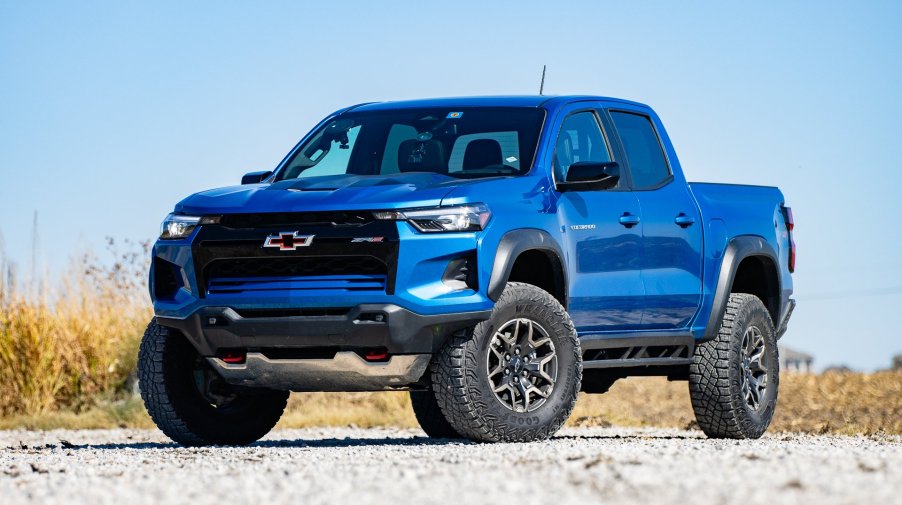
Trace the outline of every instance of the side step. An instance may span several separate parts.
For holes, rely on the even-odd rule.
[[[691,365],[695,341],[692,335],[678,334],[680,335],[650,336],[624,336],[588,335],[580,338],[583,351],[583,369],[596,369],[630,367]]]

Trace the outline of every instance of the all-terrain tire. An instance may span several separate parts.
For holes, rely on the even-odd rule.
[[[779,365],[776,335],[770,315],[759,298],[750,294],[735,293],[730,296],[718,333],[715,338],[696,347],[689,375],[689,386],[691,400],[698,424],[707,436],[714,438],[752,439],[762,437],[773,416],[777,401],[779,380]],[[749,361],[743,346],[745,335],[761,336],[763,348],[759,359],[766,365],[766,371],[758,371],[762,376],[752,382],[757,385],[763,377],[766,382],[763,391],[755,396],[758,407],[753,407],[744,387],[748,382],[746,365]]]
[[[446,419],[438,404],[433,390],[430,388],[425,390],[410,391],[410,396],[411,402],[415,416],[420,426],[429,437],[436,438],[456,439],[462,437]]]
[[[223,445],[244,445],[254,442],[269,432],[279,419],[286,405],[289,392],[263,389],[232,389],[224,382],[215,384],[220,394],[227,395],[228,401],[216,406],[204,397],[198,384],[198,373],[212,373],[205,361],[182,334],[158,324],[154,318],[149,324],[141,342],[138,359],[138,373],[140,393],[149,414],[160,430],[175,442],[188,446]]]
[[[490,318],[470,329],[453,334],[434,358],[431,367],[432,387],[444,416],[457,433],[471,440],[489,442],[526,442],[548,438],[560,428],[572,412],[580,388],[582,369],[580,345],[573,323],[562,305],[547,292],[533,285],[512,282],[508,283],[496,304]],[[544,330],[551,342],[557,359],[555,368],[556,378],[550,391],[531,411],[527,405],[522,406],[525,411],[514,410],[518,405],[509,406],[494,392],[488,368],[490,347],[494,338],[505,325],[518,320],[528,320],[529,329],[536,323]]]

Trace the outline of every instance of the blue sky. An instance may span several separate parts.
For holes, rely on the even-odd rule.
[[[779,185],[794,210],[799,258],[795,280],[799,307],[784,343],[815,354],[819,366],[843,363],[862,369],[886,367],[892,354],[902,351],[902,326],[893,319],[902,306],[902,223],[902,131],[902,4],[895,2],[663,2],[397,2],[176,2],[0,2],[0,227],[7,255],[29,270],[32,213],[40,212],[41,261],[51,271],[61,269],[78,250],[103,248],[103,236],[138,239],[156,236],[159,222],[178,200],[197,190],[237,183],[245,171],[271,169],[302,134],[331,110],[357,102],[438,96],[536,93],[542,64],[547,64],[546,94],[590,93],[634,99],[652,105],[662,116],[690,180]]]

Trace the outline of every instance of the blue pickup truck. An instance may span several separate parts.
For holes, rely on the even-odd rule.
[[[265,435],[281,417],[290,391],[409,391],[415,415],[427,435],[487,441],[530,441],[552,436],[571,414],[579,392],[604,393],[620,378],[643,374],[687,381],[699,426],[710,437],[753,438],[763,435],[775,410],[779,377],[777,340],[785,331],[793,309],[791,273],[795,263],[792,214],[777,188],[687,182],[664,127],[652,108],[635,102],[594,96],[526,96],[434,99],[356,105],[332,113],[303,138],[273,171],[248,173],[239,185],[202,192],[182,200],[165,220],[153,251],[149,285],[156,313],[143,338],[139,354],[140,391],[151,417],[165,434],[184,445],[247,444]]]

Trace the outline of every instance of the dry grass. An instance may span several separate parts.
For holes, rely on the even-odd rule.
[[[91,406],[99,398],[120,390],[135,367],[137,346],[143,329],[151,315],[146,293],[146,245],[127,245],[130,250],[122,254],[110,240],[110,251],[116,259],[107,267],[95,257],[87,255],[72,266],[59,281],[55,290],[37,288],[15,289],[6,277],[0,285],[0,415],[39,415],[63,408],[77,411]]]
[[[124,253],[110,240],[113,261],[107,264],[90,255],[77,262],[58,283],[58,289],[16,288],[10,283],[0,250],[0,430],[21,427],[36,429],[66,428],[153,427],[139,399],[127,394],[126,382],[134,370],[139,339],[152,313],[146,296],[147,244],[126,244]],[[902,434],[902,371],[867,374],[783,375],[777,413],[770,431],[854,434]],[[580,426],[658,426],[684,428],[695,425],[685,382],[669,382],[661,378],[634,378],[617,382],[606,395],[582,395],[568,424]],[[293,394],[280,427],[337,426],[416,426],[407,393]]]

